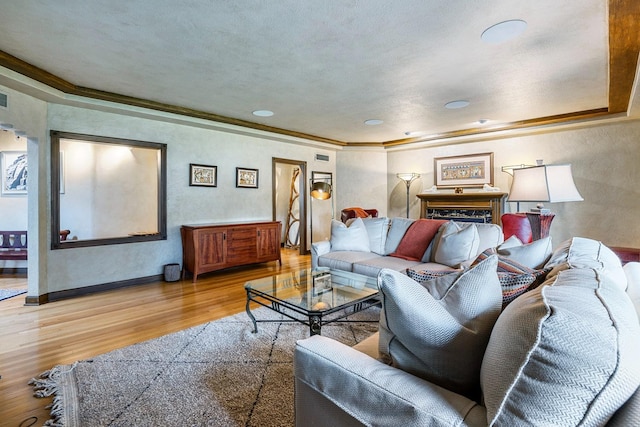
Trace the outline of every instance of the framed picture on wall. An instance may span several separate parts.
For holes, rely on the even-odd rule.
[[[189,186],[196,186],[217,187],[217,166],[206,165],[196,164],[190,164],[190,173]]]
[[[439,188],[472,187],[481,187],[485,184],[493,185],[493,153],[483,153],[479,154],[434,158],[434,171],[435,185]]]
[[[28,187],[27,186],[27,152],[23,151],[7,151],[0,153],[0,167],[2,175],[1,180],[1,195],[26,195]]]
[[[236,187],[254,188],[258,188],[258,169],[253,169],[236,167]]]

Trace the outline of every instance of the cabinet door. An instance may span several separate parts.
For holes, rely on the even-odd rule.
[[[232,227],[234,226],[228,228],[227,239],[227,265],[229,266],[246,264],[256,262],[257,255],[256,244],[256,226],[244,226]]]
[[[258,260],[260,261],[275,260],[280,259],[280,223],[276,223],[272,224],[267,224],[259,226],[257,230],[257,242]]]
[[[217,229],[203,229],[196,232],[198,260],[198,265],[196,268],[198,272],[203,271],[209,271],[209,269],[214,269],[224,265],[226,263],[227,253],[226,242],[225,237],[226,233],[226,229],[215,228]]]

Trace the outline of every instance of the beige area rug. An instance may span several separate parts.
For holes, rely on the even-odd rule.
[[[296,340],[309,337],[308,327],[296,322],[280,322],[281,316],[266,307],[253,311],[257,318],[278,320],[273,323],[258,323],[258,334],[251,333],[253,326],[245,312],[104,354],[89,360],[78,361],[72,365],[59,365],[32,381],[38,397],[54,396],[49,426],[258,426],[294,426],[293,350]],[[336,323],[323,326],[322,334],[352,346],[377,330],[378,323]],[[350,316],[350,320],[378,320],[379,308],[374,307]]]

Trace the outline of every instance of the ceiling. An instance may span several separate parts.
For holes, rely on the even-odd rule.
[[[0,65],[47,84],[66,93],[141,106],[322,141],[340,145],[395,145],[502,129],[588,118],[626,111],[640,45],[639,26],[632,14],[639,11],[637,0],[524,1],[502,0],[307,1],[143,0],[125,2],[74,0],[24,0],[3,4],[0,20]],[[516,37],[498,44],[482,41],[481,34],[494,24],[513,19],[526,21],[526,29]],[[458,100],[469,101],[466,108],[446,109],[445,103]],[[255,110],[273,110],[271,118],[252,115]],[[363,123],[372,118],[384,123],[371,126]]]

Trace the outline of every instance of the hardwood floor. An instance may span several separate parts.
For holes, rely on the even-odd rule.
[[[246,299],[244,283],[249,280],[310,267],[310,256],[299,256],[297,250],[283,249],[282,254],[282,265],[272,262],[201,275],[194,284],[189,277],[183,281],[169,283],[159,282],[35,306],[24,306],[24,295],[0,301],[0,418],[0,427],[18,427],[22,421],[30,417],[37,417],[36,425],[42,425],[49,417],[49,411],[45,408],[52,400],[33,397],[33,390],[28,381],[54,366],[92,357],[119,348],[244,311]],[[26,278],[0,277],[0,286],[15,288],[26,283]]]

